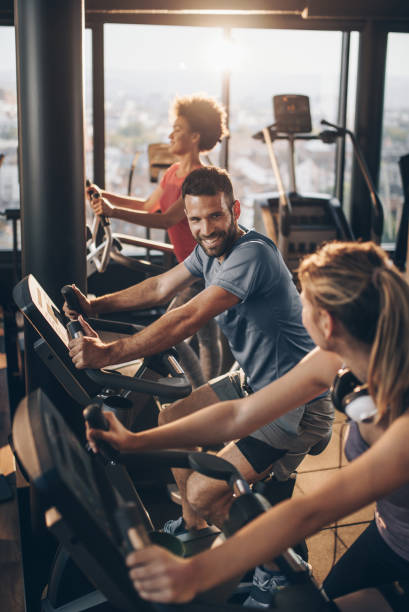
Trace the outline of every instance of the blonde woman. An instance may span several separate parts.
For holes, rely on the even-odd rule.
[[[341,362],[367,388],[376,408],[376,415],[364,422],[351,422],[346,444],[346,453],[351,462],[323,485],[300,499],[285,501],[254,521],[220,546],[190,559],[181,559],[158,547],[153,546],[129,556],[130,575],[141,596],[152,601],[183,602],[223,581],[246,572],[250,568],[267,562],[287,548],[326,525],[376,501],[375,519],[335,566],[324,582],[326,592],[342,610],[408,610],[408,595],[395,589],[391,583],[409,581],[409,350],[409,287],[381,249],[373,243],[330,243],[303,261],[299,273],[302,288],[303,322],[318,348],[280,379],[252,396],[237,402],[224,402],[156,430],[133,435],[122,428],[111,418],[111,432],[89,432],[90,439],[100,437],[125,450],[174,446],[213,439],[218,436],[202,428],[217,412],[218,426],[228,438],[243,434],[287,410],[307,399],[318,390],[330,385],[336,369]],[[257,605],[257,593],[253,593],[252,605]]]

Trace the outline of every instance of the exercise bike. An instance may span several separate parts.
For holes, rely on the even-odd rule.
[[[150,228],[146,228],[146,238],[133,237],[126,234],[113,232],[109,218],[105,216],[93,215],[92,221],[87,227],[87,278],[91,277],[96,272],[101,274],[105,272],[110,261],[120,264],[125,267],[148,276],[161,273],[173,266],[175,262],[173,245],[163,242],[150,240]],[[169,145],[162,143],[153,143],[148,146],[149,174],[150,182],[158,183],[160,173],[178,160],[169,150]],[[123,245],[146,249],[147,259],[134,258],[123,254]],[[133,174],[141,152],[137,152],[132,161],[128,178],[128,196],[131,196]],[[163,265],[152,263],[150,255],[151,250],[161,252],[164,260]],[[90,197],[100,197],[100,193],[96,189],[90,193]],[[90,188],[91,184],[88,179],[85,185]]]
[[[137,612],[184,610],[192,612],[242,610],[241,606],[225,603],[234,584],[224,585],[200,596],[193,603],[177,606],[151,603],[141,600],[131,584],[123,558],[130,550],[148,545],[152,542],[168,547],[177,554],[186,554],[185,547],[175,537],[152,532],[143,506],[137,497],[129,504],[113,486],[106,474],[104,462],[112,459],[88,454],[68,428],[60,414],[40,389],[22,400],[15,415],[12,434],[16,456],[28,479],[40,494],[45,506],[45,518],[47,527],[63,545],[65,550],[89,581],[76,592],[76,584],[67,585],[61,572],[55,570],[42,603],[42,612],[83,612],[93,610]],[[209,477],[225,480],[234,491],[236,496],[224,529],[228,536],[267,510],[268,504],[260,495],[254,494],[240,474],[231,464],[214,455],[176,451],[158,451],[131,456],[133,460],[193,469]],[[328,609],[329,602],[293,552],[289,549],[275,561],[289,577],[292,586],[277,593],[273,609],[288,612],[292,611],[317,612]],[[68,599],[70,589],[75,599]]]
[[[87,277],[89,278],[96,272],[102,275],[107,269],[108,265],[111,261],[120,264],[126,268],[142,274],[146,277],[162,273],[174,264],[174,250],[173,245],[144,238],[135,237],[121,233],[113,232],[110,219],[103,215],[93,215],[91,224],[87,226],[87,240],[86,244],[87,256]],[[159,265],[145,259],[133,258],[123,253],[124,245],[151,250],[160,251],[164,256],[164,265]],[[98,198],[100,195],[96,190],[92,192],[92,197]],[[89,180],[86,186],[90,186]]]

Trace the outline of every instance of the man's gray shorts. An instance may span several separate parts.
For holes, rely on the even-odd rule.
[[[334,409],[328,394],[323,397],[315,399],[305,404],[303,415],[296,433],[290,433],[274,421],[262,427],[248,436],[236,442],[238,448],[253,467],[257,473],[261,473],[268,469],[273,472],[278,480],[286,480],[289,476],[298,466],[314,445],[330,437],[334,418]],[[245,379],[241,370],[213,379],[209,383],[221,401],[242,398],[248,394],[245,385]]]

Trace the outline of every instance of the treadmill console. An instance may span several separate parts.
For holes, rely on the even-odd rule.
[[[308,133],[312,131],[309,101],[308,96],[295,94],[285,94],[283,95],[277,95],[273,97],[273,105],[275,120],[275,128],[277,132],[294,133]]]

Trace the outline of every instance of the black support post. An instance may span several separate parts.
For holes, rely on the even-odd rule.
[[[57,305],[61,306],[60,288],[65,284],[75,282],[82,290],[86,290],[86,258],[84,192],[84,131],[82,54],[83,50],[84,0],[15,0],[14,11],[16,33],[20,191],[22,218],[22,275],[32,273]],[[41,386],[51,398],[62,406],[66,395],[36,355],[32,347],[37,337],[34,330],[26,323],[25,336],[25,359],[26,393]]]
[[[94,157],[94,175],[93,179],[96,184],[102,188],[105,188],[105,126],[104,103],[105,94],[104,89],[104,23],[95,23],[92,28],[92,64],[93,68],[92,73],[93,93],[93,137],[94,147],[93,151]]]
[[[15,4],[19,121],[19,153],[22,220],[22,258],[23,274],[33,273],[53,299],[59,303],[59,289],[66,283],[74,282],[85,291],[86,285],[85,218],[84,209],[84,131],[82,54],[83,48],[84,0],[15,0]]]
[[[60,288],[67,283],[73,282],[86,291],[85,215],[84,206],[84,130],[82,61],[84,16],[84,0],[14,0],[14,13],[16,33],[20,191],[22,222],[22,271],[24,275],[33,274],[57,305],[61,304]],[[51,559],[55,551],[55,542],[47,534],[43,520],[44,510],[33,489],[20,488],[18,494],[24,581],[25,612],[40,612],[42,592],[49,576]],[[25,334],[25,358],[26,392],[41,386],[60,410],[77,414],[81,413],[39,359],[32,348],[37,337],[36,332],[26,323]]]
[[[381,151],[385,73],[387,44],[387,32],[380,23],[368,22],[360,35],[358,70],[355,127],[355,133],[368,167],[375,186],[378,185]],[[371,203],[368,190],[356,161],[354,160],[352,179],[351,221],[353,232],[357,238],[369,239],[371,234]]]

